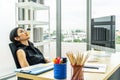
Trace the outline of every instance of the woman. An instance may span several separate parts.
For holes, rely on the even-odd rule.
[[[21,68],[30,66],[31,65],[37,64],[40,63],[45,63],[49,61],[45,59],[43,55],[38,49],[34,47],[33,42],[32,44],[29,40],[30,37],[27,31],[26,32],[23,28],[17,27],[13,29],[10,33],[10,40],[14,43],[16,44],[17,48],[16,55],[19,63],[21,67]]]

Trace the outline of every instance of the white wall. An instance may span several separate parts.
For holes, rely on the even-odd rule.
[[[10,41],[9,38],[9,34],[12,28],[13,29],[15,26],[15,2],[17,2],[17,0],[1,0],[0,3],[0,77],[5,75],[9,74],[14,71],[15,67],[16,69],[14,62],[11,52],[8,45]]]

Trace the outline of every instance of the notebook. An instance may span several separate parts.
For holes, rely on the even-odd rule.
[[[53,66],[54,68],[53,64],[49,63],[50,64],[41,64],[33,66],[31,66],[28,68],[29,67],[18,69],[14,70],[17,72],[18,72],[30,74],[36,75],[39,74],[46,72],[50,70],[53,70]]]

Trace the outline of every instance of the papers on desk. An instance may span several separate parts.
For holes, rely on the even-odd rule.
[[[48,63],[46,64],[39,64],[28,67],[19,69],[14,70],[17,72],[18,72],[30,74],[36,75],[41,73],[46,72],[53,69],[54,65],[53,67],[53,63]]]
[[[105,64],[100,64],[92,63],[88,63],[84,65],[84,71],[87,72],[91,72],[104,73],[106,72],[107,65]]]

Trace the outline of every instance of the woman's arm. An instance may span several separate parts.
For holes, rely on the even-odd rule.
[[[21,68],[26,67],[30,66],[29,65],[29,64],[26,58],[26,54],[25,54],[24,50],[20,49],[18,50],[17,51],[17,55],[18,61],[21,67]]]

